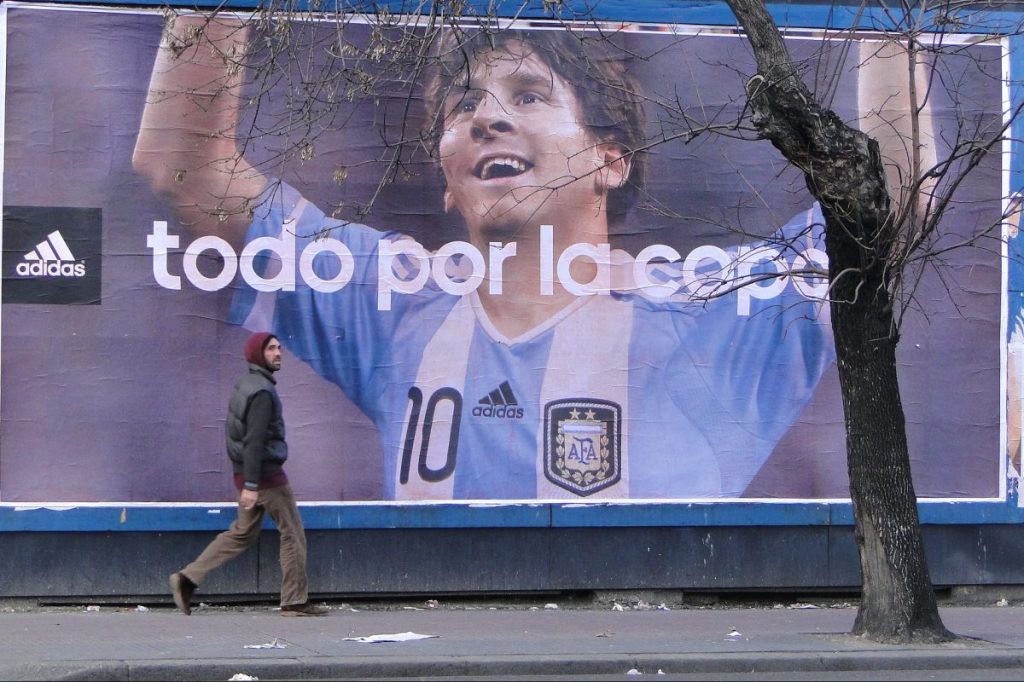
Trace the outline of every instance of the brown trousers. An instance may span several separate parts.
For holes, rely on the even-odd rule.
[[[268,513],[278,528],[280,536],[280,562],[282,573],[280,603],[282,607],[306,603],[308,596],[306,561],[306,542],[303,524],[290,486],[284,485],[258,491],[257,505],[248,511],[238,504],[238,517],[227,530],[218,535],[196,559],[180,572],[197,585],[201,584],[209,573],[239,555],[256,542],[260,534],[264,512]]]

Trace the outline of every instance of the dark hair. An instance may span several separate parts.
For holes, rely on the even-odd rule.
[[[445,123],[444,103],[447,97],[465,86],[476,60],[485,52],[506,49],[511,42],[521,43],[529,54],[536,54],[559,77],[571,87],[577,100],[580,122],[598,142],[616,142],[630,161],[630,174],[622,186],[609,192],[607,209],[610,219],[620,220],[634,203],[644,184],[646,154],[643,150],[645,119],[638,83],[628,72],[625,61],[610,54],[605,37],[590,37],[564,30],[478,30],[474,32],[452,28],[439,42],[438,57],[432,65],[424,97],[426,113],[426,137],[434,155]]]

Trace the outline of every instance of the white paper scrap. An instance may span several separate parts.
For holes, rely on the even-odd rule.
[[[254,644],[244,645],[244,649],[282,649],[287,647],[287,644],[275,637],[271,642],[259,644]]]
[[[421,634],[413,632],[402,632],[404,633],[386,634],[379,634],[361,637],[354,637],[344,638],[344,641],[352,641],[364,643],[399,642],[411,641],[430,638],[435,638],[439,637],[438,635],[426,634]]]

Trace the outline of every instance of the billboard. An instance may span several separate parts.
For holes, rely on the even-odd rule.
[[[397,82],[389,95],[361,98],[355,70],[316,78],[296,64],[272,79],[253,77],[272,54],[243,54],[244,36],[228,24],[208,27],[203,44],[166,30],[160,12],[12,5],[5,5],[5,91],[0,389],[0,503],[201,503],[233,500],[230,463],[224,452],[224,415],[233,384],[246,369],[241,350],[250,331],[272,330],[287,350],[278,379],[291,455],[286,467],[298,499],[318,502],[818,500],[847,497],[843,418],[825,294],[822,217],[796,171],[767,143],[732,125],[744,108],[743,84],[755,70],[741,36],[700,26],[617,26],[613,57],[578,57],[578,32],[544,24],[520,25],[446,55],[417,83]],[[917,494],[930,498],[992,499],[1005,491],[1004,398],[1005,270],[1002,250],[991,244],[947,251],[940,267],[924,267],[902,326],[899,366]],[[939,147],[969,118],[981,131],[1000,127],[1003,109],[1002,46],[965,41],[938,61],[930,104]],[[788,38],[795,57],[823,67],[817,85],[844,120],[858,120],[865,81],[858,52],[808,32]],[[941,237],[951,244],[1001,222],[1004,168],[995,153],[966,181]],[[351,22],[341,44],[365,45],[373,27]]]

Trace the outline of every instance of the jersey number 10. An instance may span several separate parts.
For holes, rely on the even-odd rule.
[[[420,443],[417,462],[417,470],[420,479],[427,482],[439,482],[451,476],[455,469],[462,407],[462,395],[452,387],[441,388],[433,393],[428,400],[421,424],[420,417],[423,400],[423,392],[417,387],[413,386],[409,391],[408,396],[411,403],[411,409],[404,440],[399,481],[403,485],[408,483],[413,453],[418,434]],[[447,448],[444,464],[438,468],[431,468],[428,463],[428,457],[437,408],[444,401],[450,402],[451,419],[442,419],[439,424],[443,428],[447,422],[448,429]],[[435,438],[439,435],[434,433]]]

